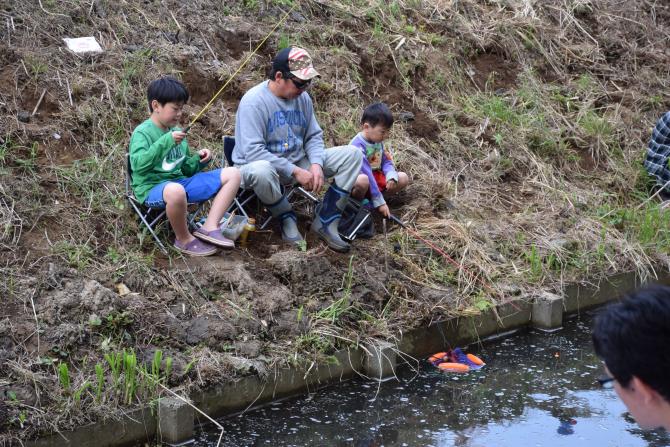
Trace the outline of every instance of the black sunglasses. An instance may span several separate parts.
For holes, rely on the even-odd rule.
[[[606,376],[598,379],[597,380],[601,387],[607,389],[613,388],[614,384],[615,378]]]
[[[296,80],[298,78],[294,77],[290,78],[296,88],[300,90],[304,90],[310,86],[311,84],[311,80],[304,81],[300,82]]]

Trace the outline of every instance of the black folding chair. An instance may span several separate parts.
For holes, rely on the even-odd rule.
[[[131,186],[132,170],[130,160],[130,154],[126,152],[126,177],[125,175],[126,198],[144,226],[150,233],[158,245],[161,251],[167,256],[168,252],[165,246],[158,236],[156,231],[159,225],[165,220],[166,212],[165,208],[153,208],[141,203],[135,196]],[[194,229],[196,225],[196,218],[203,206],[205,202],[195,203],[188,203],[188,206],[192,208],[195,206],[195,210],[188,215],[187,220],[190,229]]]
[[[362,205],[362,202],[355,199],[353,197],[349,197],[345,206],[342,219],[346,219],[343,229],[342,220],[338,231],[340,236],[348,242],[352,242],[359,235],[359,231],[366,225],[372,225],[372,213]],[[366,237],[370,238],[374,231],[373,231]]]
[[[281,185],[282,190],[290,202],[293,198],[294,203],[295,201],[294,195],[297,193],[309,203],[313,206],[319,202],[318,198],[298,185],[291,184],[289,185]],[[231,212],[236,209],[246,217],[248,217],[246,210],[244,208],[248,203],[257,197],[252,190],[241,190],[235,199],[229,210]],[[231,136],[224,136],[223,140],[225,161],[227,166],[234,166],[232,155],[235,144],[235,138]],[[273,217],[270,214],[260,226],[259,229],[263,230],[268,226]]]

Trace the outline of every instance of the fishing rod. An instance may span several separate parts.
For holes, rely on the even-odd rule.
[[[394,215],[390,213],[389,219],[398,225],[409,233],[415,238],[422,242],[426,245],[440,254],[450,263],[455,266],[459,270],[461,270],[469,275],[473,279],[477,281],[478,280],[485,290],[492,294],[495,294],[493,289],[478,276],[474,274],[463,265],[452,258],[443,250],[431,242],[422,237],[419,233],[411,228]]]
[[[253,56],[257,53],[260,48],[274,32],[288,17],[295,7],[295,2],[281,19],[275,25],[265,37],[248,56],[232,75],[228,79],[224,84],[209,101],[191,121],[187,127],[182,131],[187,134],[191,128],[211,106],[214,102],[230,83],[239,73],[243,69]]]
[[[431,242],[425,239],[419,235],[419,233],[410,228],[398,218],[391,214],[388,218],[409,232],[413,236],[443,256],[446,260],[459,269],[463,269],[465,271],[469,274],[471,273],[465,269],[465,267],[453,260],[448,254]]]

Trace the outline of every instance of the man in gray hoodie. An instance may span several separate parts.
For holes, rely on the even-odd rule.
[[[350,145],[324,149],[323,133],[316,119],[311,98],[306,91],[318,73],[313,67],[311,58],[305,49],[290,47],[279,51],[273,60],[269,79],[250,89],[243,97],[237,110],[235,132],[235,146],[232,157],[235,165],[240,169],[242,176],[241,188],[253,189],[260,200],[281,223],[282,239],[295,243],[304,240],[297,227],[297,218],[286,197],[282,195],[281,184],[299,183],[305,189],[318,193],[324,184],[324,177],[334,179],[318,207],[311,229],[333,249],[342,252],[349,251],[349,244],[341,239],[337,230],[342,211],[361,167],[362,156],[360,151]]]

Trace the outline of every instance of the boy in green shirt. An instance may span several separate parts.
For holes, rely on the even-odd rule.
[[[190,96],[184,84],[174,78],[167,76],[152,81],[148,86],[147,97],[151,116],[133,131],[129,147],[133,191],[139,201],[152,208],[165,208],[168,219],[176,237],[174,247],[181,252],[193,256],[207,256],[216,253],[217,248],[234,248],[234,242],[224,237],[219,230],[219,222],[237,194],[240,183],[240,173],[235,167],[199,172],[211,161],[212,155],[210,149],[202,149],[191,155],[186,139],[186,133],[176,126],[179,122],[184,104]],[[186,221],[187,203],[204,201],[214,197],[209,214],[203,226],[191,234]]]

